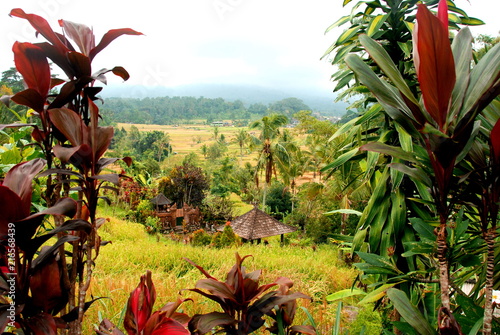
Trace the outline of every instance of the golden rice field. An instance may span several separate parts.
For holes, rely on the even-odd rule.
[[[197,153],[200,159],[204,159],[202,153],[201,149],[204,144],[208,146],[215,142],[214,135],[214,127],[207,125],[179,125],[175,126],[171,125],[132,124],[125,123],[118,123],[116,127],[123,128],[128,131],[133,126],[137,127],[139,131],[162,131],[168,133],[171,140],[171,144],[174,152],[181,156],[191,153]],[[222,133],[225,136],[228,147],[228,156],[238,158],[240,164],[248,162],[254,166],[257,156],[257,152],[248,152],[245,148],[241,153],[239,145],[234,142],[237,132],[243,129],[252,134],[258,135],[258,130],[249,130],[248,127],[218,127],[219,137]],[[312,172],[307,172],[295,182],[299,185],[305,182],[314,181],[319,181],[319,174],[315,179]]]
[[[130,293],[137,285],[141,275],[148,270],[152,271],[157,293],[155,309],[159,309],[166,303],[181,298],[193,298],[192,302],[187,302],[180,307],[189,315],[217,310],[217,306],[205,298],[192,292],[182,290],[188,288],[194,288],[196,281],[203,278],[202,274],[182,258],[186,257],[205,268],[215,277],[224,280],[226,272],[234,265],[235,253],[254,256],[244,261],[248,271],[263,269],[261,283],[269,283],[281,276],[289,277],[294,283],[294,289],[312,297],[312,301],[304,300],[299,301],[300,306],[305,307],[313,315],[323,335],[331,332],[335,319],[337,304],[328,304],[324,297],[334,292],[351,287],[357,271],[346,266],[338,257],[336,248],[328,244],[316,247],[280,246],[277,239],[271,239],[269,244],[253,245],[247,244],[225,249],[217,249],[206,247],[195,247],[171,240],[165,237],[160,238],[148,235],[141,224],[133,223],[112,217],[99,231],[103,240],[111,240],[111,243],[102,248],[96,263],[96,267],[90,293],[94,297],[108,297],[94,303],[86,314],[84,334],[91,334],[101,318],[105,317],[110,319],[122,329],[121,323],[126,302]],[[295,324],[303,324],[307,318],[303,310],[298,310]],[[108,208],[100,211],[102,216],[112,216],[112,210]],[[347,308],[343,313],[343,322],[351,321]]]
[[[209,145],[215,142],[214,135],[214,127],[207,125],[162,125],[136,124],[118,123],[117,127],[121,129],[122,127],[126,130],[129,131],[132,126],[137,127],[139,131],[160,131],[168,133],[171,140],[170,144],[172,145],[173,151],[180,155],[194,152],[202,156],[201,152],[201,148],[204,144]],[[235,143],[233,141],[238,131],[242,129],[248,130],[248,127],[218,127],[218,135],[223,134],[227,143],[229,143],[229,152],[239,156],[240,154],[240,147]],[[244,160],[248,160],[249,156],[244,153]],[[257,131],[251,130],[250,133],[258,133]]]

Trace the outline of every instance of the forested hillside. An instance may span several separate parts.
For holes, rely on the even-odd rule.
[[[301,100],[296,98],[289,98],[265,105],[261,103],[256,103],[245,106],[243,102],[239,100],[233,101],[227,101],[221,98],[187,97],[179,97],[162,97],[138,99],[134,98],[109,98],[105,99],[101,109],[104,119],[108,121],[147,124],[154,124],[165,125],[170,124],[183,123],[195,120],[202,120],[208,123],[220,120],[229,120],[246,122],[257,119],[271,111],[276,112],[281,112],[287,116],[291,116],[301,110],[310,110],[312,109]]]

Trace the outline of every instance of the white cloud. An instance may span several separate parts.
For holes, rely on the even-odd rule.
[[[335,69],[326,62],[318,60],[340,32],[335,32],[324,35],[325,29],[339,17],[348,13],[351,7],[342,8],[340,0],[311,0],[307,2],[299,0],[186,0],[180,1],[168,0],[160,2],[149,0],[134,1],[99,0],[74,1],[70,0],[17,0],[15,6],[43,16],[57,29],[57,20],[61,18],[93,26],[97,40],[109,29],[128,27],[144,32],[145,36],[122,36],[95,58],[94,68],[124,66],[131,74],[130,84],[171,85],[201,82],[241,82],[259,83],[263,86],[307,85],[330,92],[334,85],[328,81]],[[11,47],[15,40],[34,41],[34,31],[23,19],[7,17],[12,5],[3,0],[0,4],[0,72],[13,65]],[[497,3],[492,4],[490,0],[471,0],[472,6],[465,0],[457,0],[457,5],[472,15],[485,19],[492,35],[500,29],[498,19],[491,19],[497,11],[491,7],[500,7]]]

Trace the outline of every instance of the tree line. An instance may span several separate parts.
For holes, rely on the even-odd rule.
[[[287,98],[267,105],[260,103],[256,103],[246,106],[241,100],[227,101],[222,98],[188,97],[174,96],[176,97],[134,98],[107,98],[102,106],[102,116],[108,122],[116,122],[165,125],[189,122],[195,120],[202,120],[207,123],[223,120],[231,120],[235,122],[245,124],[252,120],[258,119],[272,111],[284,113],[288,117],[301,110],[312,110],[302,100],[295,98]]]

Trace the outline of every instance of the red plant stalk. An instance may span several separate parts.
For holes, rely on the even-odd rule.
[[[80,334],[85,304],[86,293],[90,285],[95,258],[97,257],[100,242],[97,232],[96,210],[100,184],[107,181],[116,183],[119,178],[115,175],[100,179],[99,175],[103,166],[99,160],[107,149],[112,137],[112,128],[98,127],[98,110],[93,101],[97,99],[96,95],[102,88],[93,87],[95,80],[105,80],[104,74],[110,71],[126,80],[129,76],[126,70],[121,67],[115,67],[110,70],[104,69],[92,74],[91,63],[94,57],[120,35],[140,35],[142,34],[129,28],[109,30],[97,45],[92,30],[87,26],[62,20],[58,21],[65,34],[56,34],[46,20],[37,15],[25,13],[22,9],[16,8],[9,15],[27,20],[38,33],[48,41],[36,44],[16,42],[13,48],[16,66],[26,82],[28,89],[15,95],[11,100],[36,110],[41,120],[43,129],[33,131],[33,138],[41,144],[50,169],[53,155],[59,158],[62,168],[55,172],[60,174],[67,163],[73,163],[81,173],[75,173],[80,181],[80,206],[78,212],[82,216],[81,204],[85,202],[92,228],[90,234],[79,234],[80,240],[73,242],[72,270],[69,274],[67,267],[63,266],[63,280],[69,290],[69,308],[78,307],[78,319],[70,325],[70,333]],[[49,205],[60,197],[60,186],[53,185],[52,178],[48,173],[46,196]],[[69,79],[65,81],[51,78],[48,58],[63,70]],[[65,84],[54,98],[48,99],[49,91],[54,85]],[[79,50],[72,46],[69,38],[75,43]],[[70,142],[73,147],[64,146],[64,142]],[[65,254],[64,247],[61,247],[61,255]],[[56,138],[59,144],[52,146]],[[79,283],[76,292],[77,278]]]
[[[437,17],[432,14],[423,3],[419,5],[416,17],[417,21],[414,31],[414,62],[425,108],[441,132],[446,133],[448,129],[447,121],[452,93],[456,80],[454,60],[449,40],[447,8],[446,1],[442,0],[439,4]],[[437,234],[438,255],[442,305],[445,309],[450,310],[449,288],[449,274],[447,252],[446,232],[449,210],[448,203],[449,183],[452,176],[455,159],[443,160],[434,152],[430,144],[432,134],[422,134],[426,139],[426,148],[430,158],[436,179],[436,185],[433,191],[439,215],[440,225]]]
[[[495,259],[495,241],[498,236],[497,229],[497,221],[499,209],[500,189],[500,181],[498,177],[500,170],[500,120],[498,120],[490,133],[490,168],[491,178],[490,186],[483,193],[482,227],[484,239],[487,246],[487,259],[485,285],[485,307],[483,325],[483,334],[488,335],[492,334],[493,309],[493,296]],[[491,223],[489,228],[487,226]]]

